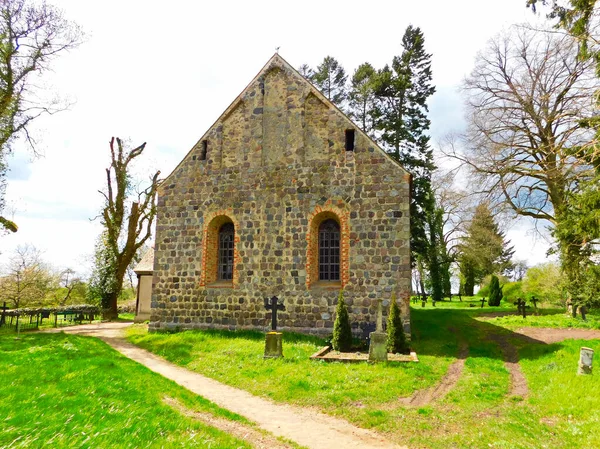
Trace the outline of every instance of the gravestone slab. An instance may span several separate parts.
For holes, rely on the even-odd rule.
[[[265,347],[264,358],[279,358],[283,357],[282,350],[282,333],[278,332],[269,332],[266,334]]]

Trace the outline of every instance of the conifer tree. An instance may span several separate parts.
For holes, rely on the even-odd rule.
[[[503,297],[502,288],[499,283],[499,280],[497,276],[493,275],[490,282],[489,298],[488,302],[489,306],[499,306],[502,298]]]
[[[392,64],[379,71],[376,78],[375,89],[378,101],[375,113],[377,130],[381,133],[380,141],[384,148],[413,175],[412,184],[410,212],[411,216],[411,247],[414,262],[416,255],[427,257],[428,240],[425,232],[426,214],[432,211],[433,204],[429,200],[431,193],[431,174],[435,167],[427,133],[429,126],[427,99],[436,91],[432,84],[431,57],[425,50],[423,33],[418,27],[408,26],[402,39],[403,53],[393,58]]]
[[[352,336],[348,313],[343,294],[343,290],[340,290],[337,307],[336,308],[336,316],[334,324],[332,343],[333,348],[337,351],[343,352],[347,352],[351,350],[352,342]]]
[[[501,274],[511,270],[511,258],[514,251],[513,247],[509,245],[510,241],[505,241],[505,234],[499,228],[487,204],[483,203],[476,208],[470,225],[467,229],[467,233],[459,247],[459,261],[465,296],[473,296],[473,286],[482,281],[485,276],[493,274]]]
[[[349,115],[361,128],[365,133],[372,136],[374,131],[375,123],[374,124],[376,109],[375,101],[376,103],[375,89],[377,72],[369,62],[360,65],[355,71],[351,80],[349,95]]]
[[[408,346],[405,335],[401,318],[400,309],[397,304],[395,294],[393,294],[390,303],[390,307],[387,325],[387,346],[388,352],[395,353],[399,353],[403,354],[408,352]]]
[[[346,100],[348,95],[346,86],[347,76],[344,69],[334,57],[326,56],[323,61],[311,75],[309,68],[307,72],[313,84],[331,101],[342,110],[344,110]]]

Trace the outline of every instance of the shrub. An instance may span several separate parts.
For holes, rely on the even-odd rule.
[[[519,282],[510,282],[502,285],[502,289],[503,299],[506,301],[513,303],[519,298],[523,298],[525,295],[522,286],[522,282],[518,281]]]
[[[387,346],[388,352],[397,353],[408,353],[408,346],[403,327],[400,310],[397,304],[395,295],[392,295],[387,325]]]
[[[336,315],[333,332],[332,343],[333,348],[338,351],[346,352],[351,350],[352,342],[352,334],[349,320],[349,316],[343,295],[343,290],[340,290],[338,302],[336,309]]]
[[[534,296],[540,300],[558,305],[563,303],[562,292],[562,285],[564,281],[558,264],[553,262],[549,262],[532,267],[528,270],[522,282],[522,289],[528,298]]]
[[[498,277],[494,275],[491,279],[490,283],[489,292],[489,297],[488,304],[491,306],[499,306],[503,296],[502,289],[500,285]]]

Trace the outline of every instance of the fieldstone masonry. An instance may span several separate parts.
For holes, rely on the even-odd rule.
[[[409,331],[410,256],[409,239],[409,189],[410,175],[278,55],[274,55],[256,77],[200,140],[162,185],[159,192],[150,330],[187,328],[266,329],[270,322],[270,313],[264,309],[264,298],[276,295],[284,301],[286,309],[278,314],[280,329],[321,334],[331,334],[339,289],[343,287],[354,332],[365,336],[375,329],[378,297],[388,306],[393,290],[399,299],[406,330]],[[331,217],[341,225],[341,282],[324,282],[318,280],[318,226]],[[233,281],[217,281],[217,252],[218,230],[223,223],[233,223],[235,230]],[[345,151],[346,130],[355,130],[354,151]]]

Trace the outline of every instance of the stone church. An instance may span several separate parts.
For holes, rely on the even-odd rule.
[[[409,236],[409,195],[410,175],[345,115],[280,56],[276,53],[258,74],[203,136],[162,184],[159,190],[150,330],[185,329],[189,328],[264,329],[270,324],[270,313],[265,309],[264,299],[277,295],[286,307],[279,314],[279,329],[326,335],[332,332],[338,295],[343,290],[354,332],[360,337],[375,329],[378,297],[383,299],[385,311],[394,292],[401,309],[406,330],[410,328],[409,301],[411,278]]]

